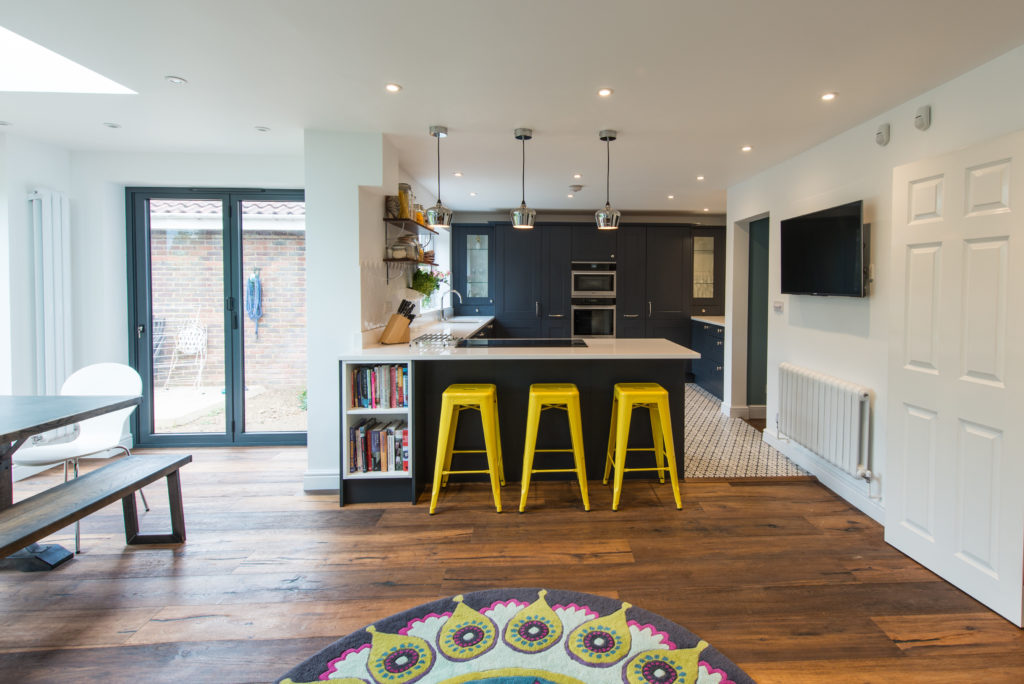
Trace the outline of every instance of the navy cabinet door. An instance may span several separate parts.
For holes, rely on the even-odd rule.
[[[498,337],[539,337],[541,330],[541,279],[543,274],[541,257],[542,237],[539,227],[532,230],[515,230],[508,224],[496,224],[495,229],[496,243],[498,247],[495,302]]]
[[[636,225],[621,225],[618,231],[621,245],[616,262],[616,303],[617,325],[616,336],[622,338],[641,338],[645,336],[646,307],[645,293],[646,279],[644,266],[645,256],[645,227]]]
[[[452,230],[452,285],[463,297],[461,302],[453,296],[453,306],[455,315],[489,315],[494,313],[494,287],[495,269],[493,228],[489,225],[453,225]]]
[[[555,338],[571,336],[570,304],[571,286],[571,248],[572,232],[569,226],[543,225],[534,229],[542,235],[542,256],[544,275],[541,296],[541,336]]]
[[[646,274],[645,311],[646,315],[645,336],[649,338],[665,338],[685,346],[689,345],[690,327],[690,294],[687,288],[691,283],[692,271],[690,243],[691,237],[689,228],[676,226],[650,226],[646,228],[645,261]]]
[[[572,234],[571,257],[572,261],[604,262],[617,261],[618,230],[598,230],[594,224],[578,225],[572,227]]]

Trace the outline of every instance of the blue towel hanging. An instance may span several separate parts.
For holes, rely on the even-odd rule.
[[[263,316],[262,305],[262,287],[259,269],[254,269],[252,273],[247,280],[245,298],[245,309],[247,317],[254,322],[255,328],[255,336],[258,340],[258,331],[259,319]]]

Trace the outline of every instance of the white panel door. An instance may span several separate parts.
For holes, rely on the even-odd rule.
[[[891,319],[886,484],[886,541],[1021,627],[1024,556],[1024,251],[1024,136],[1022,132],[943,156],[894,169],[892,258],[894,290]]]

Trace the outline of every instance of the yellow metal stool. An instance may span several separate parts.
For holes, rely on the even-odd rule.
[[[505,484],[498,419],[496,386],[492,384],[452,384],[442,394],[442,398],[434,476],[429,513],[434,514],[441,487],[446,487],[450,474],[489,474],[496,511],[501,513],[500,487]],[[485,450],[453,450],[460,413],[466,410],[476,410],[480,412],[485,442]],[[487,453],[487,470],[451,470],[452,455],[459,453]]]
[[[664,473],[668,469],[677,509],[682,507],[672,433],[667,390],[657,383],[616,383],[614,389],[607,454],[602,484],[608,483],[610,473],[614,467],[613,501],[612,510],[618,509],[624,472],[657,471],[661,483],[665,482]],[[628,448],[629,429],[633,408],[648,408],[654,445],[650,448]],[[625,468],[626,454],[630,451],[654,451],[656,458],[656,468]]]
[[[530,385],[523,463],[522,486],[519,513],[524,512],[526,504],[531,477],[533,473],[576,472],[585,510],[590,511],[583,444],[582,427],[578,388],[572,383],[539,383]],[[556,449],[536,449],[537,434],[541,412],[550,409],[565,410],[568,416],[572,444],[572,448]],[[534,469],[533,464],[536,450],[546,453],[573,453],[575,467],[560,469]]]

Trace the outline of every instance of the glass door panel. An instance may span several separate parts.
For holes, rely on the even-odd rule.
[[[715,291],[714,273],[715,259],[715,238],[710,236],[694,236],[693,241],[693,299],[710,299],[714,297]]]
[[[224,217],[221,199],[154,199],[148,201],[150,317],[149,328],[153,425],[154,434],[223,433],[227,431],[225,382],[224,293]]]
[[[244,415],[244,432],[304,432],[306,428],[306,380],[307,374],[305,298],[305,203],[301,201],[283,201],[241,200],[241,302]]]

